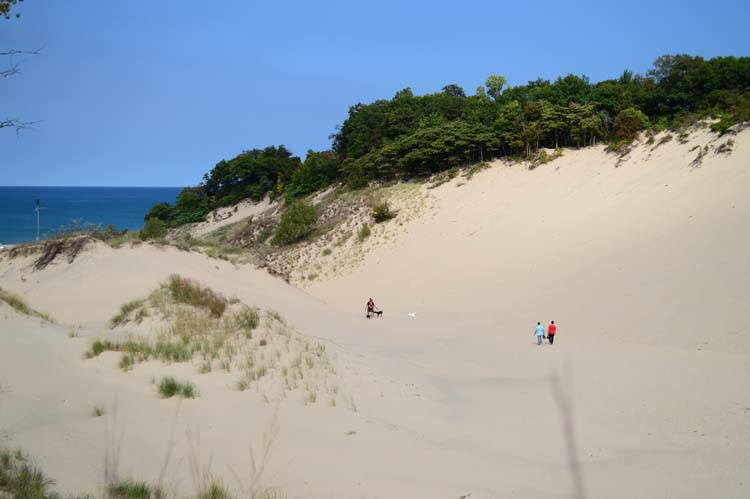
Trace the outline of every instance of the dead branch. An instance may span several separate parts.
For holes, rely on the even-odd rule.
[[[35,130],[32,125],[38,123],[38,121],[32,122],[24,122],[19,119],[15,118],[16,119],[10,119],[0,120],[0,129],[8,127],[11,128],[15,128],[17,135],[23,130]]]
[[[34,50],[18,50],[0,51],[0,56],[6,56],[10,59],[9,63],[9,67],[6,69],[0,70],[0,77],[8,77],[18,73],[20,70],[18,65],[13,61],[13,56],[18,55],[39,55],[42,48]]]

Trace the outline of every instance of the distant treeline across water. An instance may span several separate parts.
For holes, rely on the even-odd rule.
[[[36,240],[37,229],[36,222],[36,201],[40,199],[40,236],[42,237],[74,222],[99,224],[103,226],[111,224],[120,229],[139,229],[143,226],[144,216],[154,204],[165,202],[173,203],[181,189],[175,187],[5,187],[0,186],[0,244],[11,244]]]

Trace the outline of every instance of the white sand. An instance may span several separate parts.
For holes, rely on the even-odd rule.
[[[459,187],[460,178],[429,192],[438,202],[431,216],[405,223],[398,242],[375,247],[354,273],[299,291],[258,271],[196,254],[147,246],[113,250],[100,245],[71,264],[59,263],[41,272],[28,271],[29,260],[0,260],[0,286],[22,294],[33,307],[49,313],[68,326],[50,326],[0,307],[0,437],[3,445],[19,446],[34,454],[65,491],[95,490],[101,480],[104,446],[103,418],[89,417],[94,404],[110,408],[117,398],[117,425],[125,430],[120,470],[142,479],[157,480],[179,402],[157,398],[148,378],[169,372],[196,382],[202,397],[182,402],[174,429],[176,444],[168,476],[189,491],[192,483],[186,462],[186,427],[200,426],[202,460],[213,454],[212,470],[225,476],[227,485],[236,486],[230,468],[247,477],[247,445],[256,446],[274,409],[256,393],[233,390],[235,376],[217,372],[199,375],[196,365],[143,363],[127,374],[117,369],[117,354],[82,360],[90,335],[108,334],[103,325],[123,302],[142,296],[173,272],[188,276],[248,303],[279,310],[305,335],[320,339],[336,357],[338,381],[357,407],[329,407],[322,398],[311,406],[289,397],[279,407],[280,440],[272,463],[274,482],[293,498],[405,497],[418,498],[572,497],[573,489],[561,416],[548,377],[556,372],[573,404],[572,415],[584,483],[588,497],[746,497],[750,482],[750,336],[744,315],[750,310],[748,242],[750,238],[750,130],[738,134],[730,156],[708,153],[699,169],[688,166],[697,153],[690,148],[727,142],[701,130],[684,145],[674,140],[653,150],[641,145],[616,169],[616,157],[598,148],[565,152],[565,156],[533,171],[498,163]],[[537,347],[532,332],[537,320],[559,324],[557,344]],[[385,312],[383,319],[364,320],[364,303],[370,295]],[[71,325],[83,325],[79,338],[66,337]]]

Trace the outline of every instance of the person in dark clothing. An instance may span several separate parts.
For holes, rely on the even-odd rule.
[[[367,311],[366,317],[369,318],[373,315],[382,316],[383,312],[382,310],[377,309],[372,298],[370,298],[367,303],[366,307]]]

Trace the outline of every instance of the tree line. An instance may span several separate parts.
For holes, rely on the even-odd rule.
[[[425,176],[458,166],[463,166],[501,157],[531,157],[541,148],[583,147],[603,142],[630,142],[644,129],[656,131],[685,126],[707,117],[719,118],[712,128],[722,133],[737,122],[750,121],[750,57],[717,57],[709,59],[682,54],[660,56],[644,76],[625,71],[617,78],[591,83],[587,77],[569,74],[552,81],[541,78],[513,88],[502,75],[491,75],[471,96],[456,84],[445,85],[440,92],[417,96],[408,88],[399,91],[391,98],[352,106],[345,121],[337,128],[330,151],[308,151],[304,162],[283,146],[245,151],[230,160],[222,160],[206,174],[200,186],[183,189],[174,205],[157,204],[145,217],[158,219],[171,226],[202,220],[210,210],[248,198],[259,200],[266,195],[298,198],[337,182],[344,182],[354,189],[365,186],[372,180],[390,180]]]

